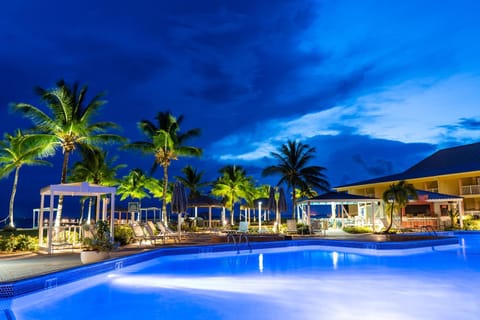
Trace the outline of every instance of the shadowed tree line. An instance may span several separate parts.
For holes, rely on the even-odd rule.
[[[169,178],[169,170],[175,160],[184,157],[201,157],[203,152],[200,148],[190,145],[190,141],[201,134],[201,130],[197,128],[182,131],[183,115],[176,116],[169,111],[159,111],[152,120],[139,120],[138,127],[146,139],[139,141],[130,142],[128,138],[115,133],[121,128],[115,123],[95,120],[107,103],[102,92],[89,99],[87,95],[88,89],[87,85],[79,86],[76,82],[71,86],[61,79],[52,89],[36,88],[41,105],[37,106],[26,103],[12,103],[10,107],[15,112],[31,120],[33,127],[17,130],[13,135],[6,133],[0,144],[0,178],[7,178],[14,171],[8,218],[9,224],[13,228],[14,202],[19,179],[19,174],[21,166],[53,165],[45,159],[56,155],[60,149],[63,157],[59,183],[84,181],[109,186],[117,186],[117,193],[121,196],[120,200],[133,199],[140,201],[144,198],[153,196],[161,200],[163,219],[167,220],[167,205],[171,200],[173,185]],[[262,176],[279,176],[277,186],[286,185],[291,192],[292,200],[292,214],[299,197],[310,196],[330,188],[324,173],[325,167],[310,165],[314,158],[315,148],[298,141],[288,141],[277,150],[270,155],[276,163],[264,169]],[[269,186],[259,185],[241,166],[229,165],[219,169],[219,177],[213,181],[203,181],[204,172],[187,165],[181,171],[183,175],[176,177],[189,191],[190,199],[209,193],[221,199],[225,207],[229,209],[232,225],[234,217],[233,213],[235,205],[242,202],[253,208],[254,199],[268,196]],[[137,168],[130,169],[128,174],[121,178],[117,177],[118,171],[128,165],[116,163],[118,158],[109,154],[115,146],[120,150],[131,150],[153,158],[152,167],[147,171]],[[62,213],[63,197],[59,199],[55,224],[59,226]],[[77,150],[81,159],[69,166],[70,157]],[[158,166],[162,167],[163,174],[160,180],[153,177]],[[106,145],[110,145],[108,151],[104,149]],[[86,199],[82,199],[82,208],[84,203]]]

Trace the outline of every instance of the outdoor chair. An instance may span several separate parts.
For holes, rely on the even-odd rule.
[[[287,222],[287,233],[292,233],[296,234],[298,233],[297,229],[297,225],[296,220],[292,219],[288,219]]]
[[[157,221],[157,223],[156,224],[161,233],[167,238],[171,238],[176,242],[180,241],[181,239],[180,235],[172,230],[166,225],[162,222],[164,221]]]
[[[156,245],[157,240],[162,240],[163,244],[165,243],[165,235],[161,233],[155,233],[156,228],[155,227],[151,221],[148,221],[144,226],[144,230],[145,230],[147,235],[152,242]]]
[[[133,232],[133,236],[134,240],[138,242],[139,246],[140,248],[142,243],[142,242],[149,241],[154,241],[146,234],[141,225],[137,224],[130,224],[130,226]]]
[[[248,231],[248,222],[244,221],[242,221],[239,223],[239,227],[237,231],[239,233],[248,233],[249,229]]]

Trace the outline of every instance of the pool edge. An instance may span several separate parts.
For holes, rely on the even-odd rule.
[[[0,283],[0,301],[17,297],[37,291],[45,290],[93,276],[98,274],[116,270],[148,260],[163,256],[174,255],[209,253],[244,250],[250,249],[244,244],[237,246],[233,244],[213,244],[196,246],[160,248],[149,251],[116,258],[92,264],[79,266],[30,278]],[[261,249],[318,245],[326,247],[364,249],[370,253],[375,252],[381,253],[390,250],[399,250],[424,248],[459,244],[459,239],[453,236],[451,237],[444,237],[437,239],[402,242],[375,242],[352,240],[314,239],[288,240],[284,241],[262,242],[251,242],[251,249]]]

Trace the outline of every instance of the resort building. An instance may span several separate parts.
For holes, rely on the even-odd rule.
[[[428,225],[436,229],[442,229],[451,225],[451,214],[460,216],[459,221],[461,225],[465,215],[480,216],[480,143],[474,143],[440,150],[401,173],[334,187],[337,191],[373,199],[381,199],[384,192],[392,184],[404,180],[413,185],[417,190],[418,199],[410,201],[408,205],[403,211],[397,226],[404,228],[413,228]],[[357,215],[354,208],[350,208],[349,213],[353,216]]]

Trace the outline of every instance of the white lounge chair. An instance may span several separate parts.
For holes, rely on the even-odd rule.
[[[248,233],[249,229],[248,231],[248,222],[244,221],[242,221],[239,223],[239,227],[237,231],[239,233]]]
[[[166,225],[162,222],[164,221],[158,221],[156,224],[156,225],[165,238],[173,238],[175,242],[177,242],[181,240],[180,235],[172,230]]]
[[[287,219],[287,233],[294,233],[294,234],[298,233],[297,229],[297,225],[296,220],[292,219]]]

